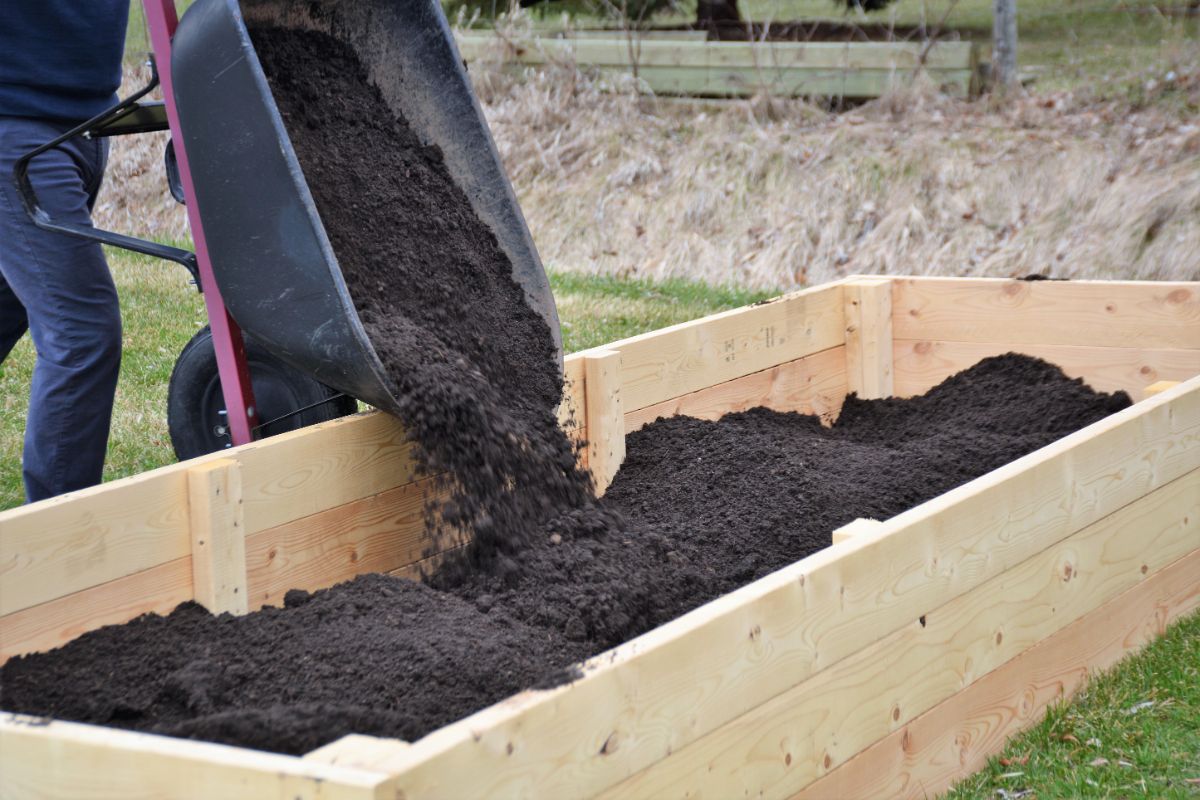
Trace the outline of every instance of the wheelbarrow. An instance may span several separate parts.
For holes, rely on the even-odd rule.
[[[400,411],[381,364],[360,320],[248,34],[246,22],[318,29],[350,44],[391,108],[404,117],[423,142],[440,147],[449,173],[512,263],[514,280],[524,289],[527,302],[548,323],[561,359],[560,329],[549,283],[483,117],[438,0],[244,0],[196,0],[177,24],[173,0],[143,0],[154,51],[155,75],[149,87],[66,135],[105,135],[171,129],[167,172],[172,193],[187,205],[196,253],[109,232],[58,224],[40,209],[31,185],[18,174],[28,212],[41,227],[176,261],[188,268],[205,297],[211,328],[211,351],[206,339],[183,350],[172,380],[171,416],[191,416],[180,408],[195,403],[200,425],[171,426],[176,453],[182,458],[299,425],[306,413],[314,421],[352,411],[355,398],[392,413]],[[203,361],[205,366],[195,381],[176,380],[182,364]],[[297,409],[297,385],[322,388],[315,401]],[[158,105],[141,100],[160,80],[166,100]],[[255,407],[255,393],[270,396],[273,408]],[[259,356],[248,367],[247,350]],[[176,427],[185,427],[188,437],[176,436]],[[61,138],[26,156],[35,157]]]

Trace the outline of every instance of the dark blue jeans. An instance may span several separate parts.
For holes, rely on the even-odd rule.
[[[27,500],[31,502],[100,483],[120,362],[122,335],[117,293],[100,244],[38,229],[28,220],[12,177],[14,163],[22,154],[58,136],[71,126],[43,120],[0,116],[0,364],[28,329],[37,354],[26,421],[22,468]],[[41,205],[54,218],[89,224],[108,155],[105,141],[76,138],[32,161],[30,177]]]

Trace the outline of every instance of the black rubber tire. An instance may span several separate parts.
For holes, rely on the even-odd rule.
[[[223,449],[232,444],[223,412],[225,408],[210,329],[205,325],[184,347],[174,365],[168,389],[168,425],[171,441],[177,457],[182,460]],[[255,396],[257,420],[269,422],[289,412],[329,398],[328,402],[270,425],[259,432],[260,439],[357,412],[357,400],[345,396],[275,358],[249,337],[245,338],[245,348]]]

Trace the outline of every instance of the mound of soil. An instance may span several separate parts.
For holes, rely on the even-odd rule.
[[[827,545],[831,530],[857,517],[887,518],[1129,405],[1128,396],[1099,394],[1040,360],[1012,354],[986,360],[915,399],[871,401],[848,398],[838,421],[828,429],[814,416],[755,409],[710,422],[681,416],[657,421],[628,437],[628,458],[600,504],[561,513],[536,530],[515,572],[481,571],[435,576],[432,587],[382,575],[368,575],[321,592],[290,592],[285,609],[266,609],[243,617],[213,616],[189,602],[165,618],[153,615],[89,633],[55,651],[11,659],[0,672],[0,707],[10,710],[299,754],[350,732],[413,739],[527,687],[560,681],[572,665]]]

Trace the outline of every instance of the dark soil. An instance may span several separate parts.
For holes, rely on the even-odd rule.
[[[1129,405],[1128,396],[1097,394],[1047,363],[1015,354],[986,360],[917,399],[847,402],[835,426],[824,429],[816,417],[757,409],[708,422],[687,418],[660,420],[629,436],[627,461],[599,504],[553,416],[559,379],[549,332],[508,275],[510,266],[445,170],[438,149],[422,146],[403,121],[393,118],[347,48],[320,34],[259,30],[253,35],[297,152],[369,335],[384,360],[427,470],[448,470],[458,491],[444,515],[453,527],[472,529],[483,547],[424,584],[372,574],[318,593],[289,592],[284,609],[267,609],[242,617],[212,616],[194,604],[86,634],[56,651],[11,659],[0,671],[0,708],[299,754],[351,732],[413,739],[523,688],[563,681],[580,659],[603,651],[828,544],[830,531],[858,516],[884,519]]]
[[[543,319],[527,305],[523,289],[512,279],[512,265],[448,172],[439,147],[424,145],[404,120],[393,113],[349,46],[322,33],[276,28],[252,29],[254,45],[365,330],[391,379],[394,393],[426,474],[446,474],[455,491],[451,502],[435,510],[447,524],[447,536],[466,529],[475,534],[474,560],[484,566],[522,548],[530,532],[552,511],[584,505],[592,498],[588,476],[576,470],[575,450],[557,426],[555,413],[562,389],[553,338]]]
[[[5,709],[300,754],[351,731],[413,739],[526,687],[560,681],[567,667],[828,545],[831,530],[860,516],[884,519],[1129,405],[1128,396],[1099,394],[1036,358],[1012,355],[987,359],[916,399],[873,401],[848,398],[837,424],[825,429],[816,417],[755,409],[711,422],[681,417],[660,420],[629,436],[627,460],[599,506],[570,511],[544,524],[519,559],[524,571],[435,577],[436,588],[374,574],[313,594],[290,592],[287,609],[268,609],[242,617],[214,617],[187,603],[165,618],[152,615],[90,633],[53,652],[14,658],[0,672],[0,705]]]

